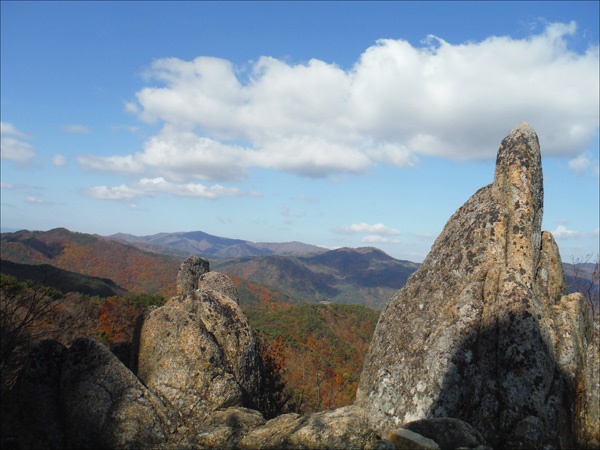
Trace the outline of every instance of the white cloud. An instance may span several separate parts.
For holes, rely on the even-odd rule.
[[[88,190],[88,194],[94,198],[106,200],[129,200],[141,197],[150,197],[161,194],[189,197],[211,199],[215,199],[220,197],[237,196],[245,194],[237,188],[230,188],[219,185],[215,185],[208,187],[201,184],[189,183],[182,184],[172,183],[159,176],[158,178],[143,178],[138,182],[111,187],[105,186],[99,186],[93,187]]]
[[[22,139],[30,139],[33,137],[20,131],[15,128],[12,124],[4,122],[0,122],[0,133],[5,136],[10,136]]]
[[[79,160],[85,168],[154,177],[161,176],[180,182],[197,179],[234,181],[242,179],[250,167],[270,168],[310,177],[323,177],[364,172],[380,164],[414,168],[422,154],[457,160],[494,158],[499,140],[520,121],[528,121],[538,132],[544,154],[572,156],[584,150],[597,131],[599,119],[598,46],[591,46],[583,55],[570,50],[568,42],[576,33],[576,24],[548,24],[541,33],[527,38],[491,37],[482,41],[453,44],[431,35],[419,47],[402,40],[382,39],[365,51],[349,71],[316,59],[296,65],[269,57],[262,57],[245,68],[237,68],[228,60],[201,56],[189,62],[174,58],[157,59],[147,71],[148,86],[137,92],[135,101],[125,103],[125,109],[145,122],[161,124],[162,130],[146,141],[142,150],[135,154],[104,157],[84,157]]]
[[[55,155],[52,157],[52,161],[55,166],[59,167],[63,167],[67,165],[67,158],[62,155]]]
[[[8,123],[2,122],[0,124],[0,157],[20,164],[24,164],[30,161],[35,154],[35,150],[33,146],[23,140],[31,139],[31,136],[19,131],[12,125]]]
[[[594,160],[590,152],[586,152],[568,161],[568,165],[569,169],[578,174],[586,172],[590,168],[592,168],[592,172],[597,176],[599,172],[598,166],[598,162]]]
[[[382,236],[398,235],[402,233],[398,230],[388,227],[381,223],[376,224],[372,225],[365,223],[360,223],[358,224],[353,224],[349,226],[344,226],[338,227],[335,231],[339,233],[348,234],[374,234]]]
[[[71,125],[66,125],[62,127],[61,126],[62,131],[69,133],[80,134],[86,134],[90,133],[91,130],[87,126],[79,124],[69,124]]]
[[[387,237],[378,235],[369,235],[361,239],[361,242],[368,243],[389,244],[396,244],[401,243],[401,241],[397,239]]]
[[[10,190],[15,189],[15,185],[14,185],[11,183],[6,182],[2,181],[0,181],[0,188],[3,189],[8,189]]]
[[[578,237],[582,236],[580,232],[567,229],[564,225],[560,225],[553,231],[551,231],[552,235],[557,239],[565,239]]]

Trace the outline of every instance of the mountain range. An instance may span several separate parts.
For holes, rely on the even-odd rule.
[[[108,237],[132,244],[144,250],[161,252],[160,247],[171,249],[176,254],[187,256],[191,254],[224,258],[235,258],[270,254],[287,255],[301,255],[313,253],[322,253],[328,250],[324,248],[299,242],[271,243],[262,242],[258,243],[243,240],[220,237],[208,234],[201,231],[187,232],[163,233],[146,236],[135,236],[130,234],[118,233]]]
[[[23,278],[29,270],[31,279],[48,278],[48,269],[10,266],[3,261],[27,265],[45,264],[70,272],[59,276],[69,279],[76,274],[105,280],[88,280],[87,285],[104,284],[100,292],[118,292],[159,293],[167,297],[174,294],[174,282],[180,263],[192,253],[209,259],[212,271],[221,271],[231,276],[240,292],[240,301],[251,307],[264,303],[297,304],[323,302],[360,304],[381,310],[389,298],[405,284],[409,276],[419,267],[418,263],[398,260],[375,248],[344,248],[332,250],[298,242],[276,243],[259,243],[210,235],[201,231],[174,233],[161,233],[149,236],[135,236],[121,233],[107,237],[69,231],[63,227],[47,231],[21,231],[1,234],[0,244],[4,271],[18,274]],[[563,263],[570,290],[581,290],[581,285],[591,286],[593,298],[597,304],[598,282],[593,283],[595,263],[579,264],[578,279],[574,278],[574,264]]]
[[[132,292],[159,293],[170,297],[174,292],[174,281],[181,262],[191,253],[210,259],[211,270],[226,273],[233,278],[240,292],[240,300],[248,306],[256,306],[270,299],[281,303],[294,304],[323,302],[360,304],[380,309],[394,292],[401,288],[419,264],[394,259],[380,250],[368,247],[355,249],[347,248],[331,250],[297,242],[281,243],[256,243],[213,236],[202,232],[178,233],[161,233],[157,235],[142,237],[120,234],[106,237],[74,232],[60,227],[46,232],[25,230],[1,234],[2,260],[23,265],[36,265],[45,264],[67,271],[88,276],[112,280],[117,288]],[[250,255],[225,259],[223,255],[240,253],[242,249]],[[27,270],[20,266],[19,272],[23,277]],[[32,268],[31,273],[39,272],[40,268]]]

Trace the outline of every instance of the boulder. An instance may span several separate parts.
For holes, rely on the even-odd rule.
[[[204,448],[225,449],[232,449],[239,448],[241,439],[252,430],[257,428],[265,424],[265,420],[261,413],[255,410],[238,407],[234,407],[218,411],[213,412],[204,423],[201,430],[195,433],[194,443],[196,447]]]
[[[486,445],[485,440],[479,431],[467,423],[455,418],[434,418],[430,419],[423,419],[405,424],[403,428],[419,434],[436,442],[440,449],[445,450],[453,450],[459,448],[474,448]]]
[[[355,403],[366,409],[375,428],[383,432],[420,419],[452,417],[473,425],[493,447],[530,442],[532,434],[523,430],[533,424],[542,424],[540,445],[565,448],[574,444],[570,413],[575,404],[574,379],[582,370],[589,326],[582,295],[568,296],[558,248],[550,233],[541,231],[543,204],[543,184],[540,149],[536,132],[528,125],[522,122],[503,139],[498,152],[493,183],[479,190],[450,218],[422,265],[411,277],[403,289],[390,299],[381,315],[363,369]]]
[[[388,439],[394,444],[396,449],[401,450],[439,450],[440,446],[435,441],[413,431],[404,428],[400,428],[391,431],[388,436]]]
[[[300,416],[296,414],[285,414],[270,420],[262,427],[257,428],[246,435],[240,442],[240,449],[300,449],[304,448],[313,449],[341,449],[386,448],[378,444],[379,440],[369,425],[365,411],[355,406],[347,406],[331,411],[321,412],[306,416]]]

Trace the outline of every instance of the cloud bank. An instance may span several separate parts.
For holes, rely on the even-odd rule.
[[[404,168],[416,166],[422,154],[456,160],[494,158],[499,140],[516,124],[526,120],[537,130],[545,155],[575,156],[584,152],[599,128],[598,45],[590,47],[582,54],[569,49],[569,41],[576,33],[576,23],[551,23],[539,34],[523,39],[491,37],[479,42],[453,44],[431,35],[418,47],[402,40],[381,39],[364,51],[352,68],[344,70],[334,64],[314,59],[302,64],[292,64],[270,57],[262,57],[246,66],[237,67],[229,61],[211,57],[198,57],[191,61],[169,58],[155,60],[146,73],[148,86],[136,93],[135,100],[126,104],[126,109],[144,122],[160,124],[160,131],[146,141],[138,153],[105,157],[83,156],[78,160],[83,167],[133,176],[160,177],[179,183],[201,180],[216,182],[239,182],[253,166],[317,178],[346,173],[359,174],[381,164]],[[578,160],[575,169],[585,163]]]
[[[210,199],[214,199],[225,196],[238,196],[243,194],[239,189],[225,187],[218,185],[207,187],[201,184],[193,183],[179,184],[170,182],[161,177],[151,179],[145,177],[136,183],[124,184],[115,187],[99,186],[89,189],[88,194],[94,198],[106,200],[129,200],[140,197],[150,197],[162,194],[178,196]]]

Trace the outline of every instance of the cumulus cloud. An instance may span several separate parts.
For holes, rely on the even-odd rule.
[[[520,40],[505,36],[488,38],[482,41],[451,44],[441,37],[429,36],[418,47],[403,40],[382,39],[364,51],[349,70],[315,59],[302,64],[293,64],[270,57],[262,57],[246,66],[237,67],[227,60],[202,56],[187,62],[173,57],[153,61],[146,74],[148,86],[137,92],[135,100],[125,103],[125,109],[143,121],[161,125],[160,131],[146,141],[138,153],[105,157],[80,157],[80,164],[89,169],[167,178],[180,183],[197,179],[219,181],[239,181],[251,167],[267,168],[312,177],[358,174],[382,164],[398,167],[415,167],[423,154],[456,160],[494,158],[499,140],[520,121],[528,121],[537,131],[545,154],[573,156],[583,151],[597,132],[599,119],[598,46],[591,46],[582,54],[569,49],[569,41],[577,32],[576,23],[548,23],[541,33]]]
[[[32,137],[18,130],[12,125],[8,123],[2,122],[0,124],[0,157],[20,164],[24,164],[30,161],[35,154],[35,150],[33,146],[25,141],[32,138]]]
[[[161,177],[155,178],[143,178],[139,182],[119,185],[114,187],[102,186],[93,187],[88,190],[88,194],[94,198],[106,200],[130,200],[141,197],[150,197],[162,194],[189,197],[211,199],[215,199],[222,197],[238,196],[243,195],[242,191],[236,188],[225,187],[220,185],[215,185],[208,187],[201,184],[193,183],[178,184],[170,182]]]

